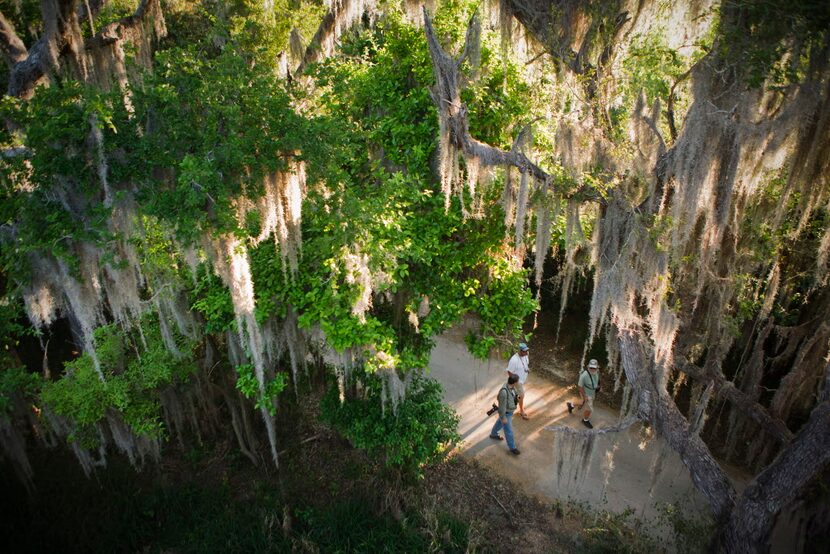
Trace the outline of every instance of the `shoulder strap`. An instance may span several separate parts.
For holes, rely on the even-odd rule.
[[[591,385],[590,390],[596,390],[596,385],[594,381],[594,379],[590,372],[586,369],[581,370],[587,374],[591,382]]]

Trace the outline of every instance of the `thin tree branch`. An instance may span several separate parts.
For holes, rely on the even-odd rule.
[[[490,494],[493,498],[498,504],[500,506],[507,516],[509,521],[510,521],[511,525],[513,525],[513,519],[511,514],[505,507],[495,494],[494,495],[491,491]]]

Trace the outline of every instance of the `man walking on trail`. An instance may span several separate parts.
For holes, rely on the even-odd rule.
[[[591,359],[588,364],[588,368],[580,374],[578,385],[580,396],[582,402],[579,408],[584,408],[582,423],[591,430],[593,427],[590,418],[592,413],[593,403],[596,393],[599,389],[599,374],[598,370],[599,366],[596,359]],[[573,413],[575,407],[571,402],[567,402],[567,406],[569,413]]]
[[[529,358],[528,354],[529,348],[525,343],[519,343],[518,352],[513,355],[510,359],[506,370],[509,376],[516,376],[518,381],[516,385],[518,400],[519,413],[523,419],[527,420],[529,417],[524,408],[525,390],[524,386],[529,372]]]
[[[512,426],[512,417],[517,405],[517,394],[516,385],[519,379],[514,375],[510,375],[506,383],[500,390],[498,394],[498,410],[499,416],[490,433],[490,438],[496,440],[504,440],[498,433],[504,427],[504,434],[507,440],[507,445],[510,452],[516,456],[521,452],[516,448]]]

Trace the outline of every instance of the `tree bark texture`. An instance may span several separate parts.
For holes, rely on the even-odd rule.
[[[28,55],[15,63],[10,74],[8,95],[28,99],[32,97],[36,86],[44,82],[49,72],[59,68],[59,58],[68,54],[78,60],[83,48],[80,30],[77,17],[77,0],[41,0],[41,7],[44,29],[43,35],[28,51]],[[4,35],[0,36],[5,41],[4,50],[8,48],[9,40],[15,40]],[[79,67],[82,79],[86,79],[85,68]]]
[[[647,419],[654,425],[656,432],[677,452],[690,472],[695,486],[708,500],[717,521],[724,521],[729,515],[735,504],[735,492],[726,475],[715,460],[703,440],[691,428],[687,421],[664,389],[658,390],[651,378],[651,363],[645,355],[640,334],[630,329],[619,329],[619,336],[621,360],[626,377],[639,401],[646,404]]]
[[[13,26],[1,12],[0,15],[0,47],[6,60],[11,68],[17,63],[25,59],[27,55],[27,50],[21,39],[18,36]]]
[[[809,420],[788,448],[782,451],[778,458],[756,477],[740,497],[726,524],[722,526],[718,541],[718,547],[722,552],[746,553],[763,552],[769,549],[768,541],[775,516],[817,475],[830,463],[830,401],[824,400],[813,411]]]
[[[44,27],[42,36],[27,50],[9,22],[0,13],[0,48],[11,67],[7,94],[24,99],[32,98],[37,86],[45,83],[50,73],[61,71],[83,81],[95,80],[103,88],[114,80],[123,85],[127,82],[122,42],[126,40],[132,41],[136,48],[136,60],[141,66],[149,67],[152,60],[152,50],[167,32],[159,0],[142,0],[134,14],[104,27],[95,35],[85,42],[81,34],[79,14],[87,18],[95,14],[104,2],[91,2],[88,10],[85,4],[79,7],[78,0],[41,0],[41,9]]]

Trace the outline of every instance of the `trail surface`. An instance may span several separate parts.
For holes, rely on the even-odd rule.
[[[661,514],[660,503],[674,503],[690,514],[708,512],[706,501],[693,485],[689,472],[676,454],[661,439],[649,436],[640,423],[625,431],[597,436],[590,447],[583,438],[571,439],[544,427],[563,425],[583,429],[579,416],[568,414],[565,402],[575,400],[576,386],[562,386],[534,371],[534,349],[531,343],[530,362],[531,373],[526,384],[525,410],[532,418],[526,421],[517,416],[513,419],[517,445],[522,454],[515,456],[508,452],[504,441],[494,441],[488,437],[496,416],[487,417],[485,412],[492,404],[499,389],[506,380],[506,361],[494,358],[486,362],[473,359],[463,342],[463,330],[455,329],[438,338],[430,360],[430,373],[443,385],[445,401],[454,407],[461,418],[459,430],[463,440],[462,454],[477,461],[508,479],[527,493],[548,500],[576,500],[596,509],[618,512],[631,508],[638,517],[653,521]],[[597,402],[592,420],[595,427],[610,427],[618,422],[619,413]],[[577,371],[575,367],[561,369],[560,374],[572,373],[575,383]],[[603,386],[612,386],[612,376],[603,374]]]

